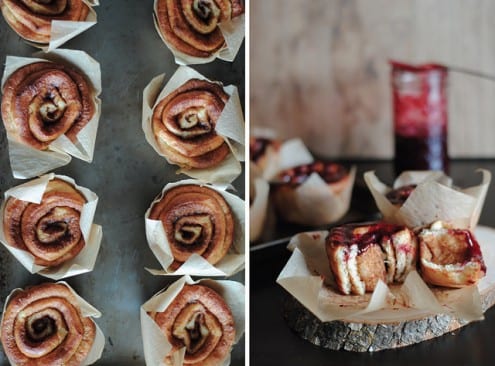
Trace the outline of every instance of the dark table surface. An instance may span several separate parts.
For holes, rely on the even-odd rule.
[[[317,347],[293,333],[286,324],[282,316],[282,302],[287,295],[284,289],[275,283],[279,273],[290,257],[290,253],[286,248],[287,241],[279,240],[278,244],[270,245],[269,241],[290,236],[296,233],[316,229],[314,228],[276,222],[263,233],[262,240],[253,246],[251,252],[251,303],[250,358],[251,364],[259,366],[268,365],[368,365],[386,366],[391,365],[453,365],[495,365],[495,307],[488,310],[483,321],[472,323],[456,331],[432,340],[400,349],[383,351],[372,353],[354,353],[343,351],[333,351]],[[340,222],[360,221],[379,217],[372,198],[363,180],[363,173],[368,170],[375,170],[378,177],[387,183],[393,183],[393,167],[391,162],[357,162],[358,171],[350,211]],[[481,176],[474,171],[480,167],[495,172],[495,160],[457,160],[451,162],[450,173],[456,185],[463,187],[479,184]],[[489,188],[479,225],[495,227],[495,188],[493,184]]]

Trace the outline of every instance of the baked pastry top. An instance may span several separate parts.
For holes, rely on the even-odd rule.
[[[234,218],[230,207],[221,194],[211,188],[204,186],[185,184],[167,190],[161,199],[154,203],[150,211],[149,219],[161,221],[163,225],[174,260],[172,269],[177,268],[194,253],[202,256],[210,263],[214,265],[224,258],[233,243],[234,237]]]
[[[81,365],[93,346],[96,333],[96,326],[90,317],[83,317],[76,297],[68,287],[62,284],[50,283],[45,283],[40,285],[27,288],[13,294],[8,301],[1,326],[1,339],[4,350],[9,359],[13,364],[26,366],[53,365],[76,366]]]
[[[85,78],[79,71],[61,64],[50,62],[37,62],[21,67],[8,77],[4,85],[1,108],[3,122],[9,135],[19,141],[36,149],[43,150],[48,148],[51,142],[64,134],[73,142],[77,142],[77,135],[89,122],[95,113],[94,92]]]
[[[230,151],[225,139],[216,132],[216,124],[230,96],[224,91],[221,85],[204,80],[191,79],[168,95],[157,104],[153,111],[152,120],[152,129],[159,148],[169,161],[186,168],[193,168],[204,169],[216,166],[226,158]]]
[[[85,198],[72,184],[57,178],[49,181],[40,204],[28,202],[10,196],[6,202],[3,214],[3,224],[5,237],[10,246],[27,251],[34,256],[34,263],[42,266],[55,267],[75,257],[83,249],[85,242],[80,225],[80,216],[83,205],[87,202]]]
[[[219,294],[210,288],[202,285],[190,285],[186,284],[164,312],[149,313],[173,346],[172,352],[185,347],[184,365],[195,366],[209,366],[220,365],[228,356],[235,340],[235,325],[232,313],[225,301]]]
[[[7,22],[15,32],[28,41],[45,44],[50,42],[51,25],[53,20],[64,21],[85,21],[89,12],[89,7],[81,0],[1,0],[0,5],[3,16]]]
[[[155,15],[159,30],[162,35],[165,39],[172,47],[181,52],[188,55],[201,58],[206,58],[214,54],[225,46],[225,41],[221,31],[218,27],[220,23],[228,21],[240,15],[244,12],[244,7],[241,0],[157,0]]]

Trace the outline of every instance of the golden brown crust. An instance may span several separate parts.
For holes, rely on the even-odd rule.
[[[186,284],[164,312],[150,314],[160,328],[167,337],[175,350],[186,347],[184,365],[195,366],[209,366],[220,365],[229,354],[235,339],[235,326],[232,313],[222,297],[212,289],[201,285],[190,285]]]
[[[59,179],[53,179],[48,184],[40,204],[30,203],[10,196],[6,203],[3,215],[3,221],[5,237],[10,246],[30,252],[34,257],[35,264],[51,267],[59,265],[75,257],[84,248],[85,242],[80,227],[80,214],[82,207],[87,201],[84,197],[73,185]]]
[[[93,345],[96,333],[96,327],[92,319],[82,316],[76,297],[67,286],[60,284],[46,283],[22,290],[14,294],[10,299],[5,310],[1,327],[1,340],[5,351],[10,361],[19,366],[36,366],[59,365],[76,366],[81,365]]]
[[[222,196],[214,190],[206,186],[190,185],[181,185],[168,190],[160,200],[154,204],[150,211],[149,219],[162,221],[163,226],[175,261],[171,269],[175,269],[188,259],[194,253],[200,255],[212,264],[218,263],[227,253],[233,243],[234,233],[234,220],[230,207]]]
[[[197,168],[202,169],[216,166],[226,158],[230,150],[223,137],[217,134],[215,130],[216,124],[229,97],[219,84],[197,79],[191,79],[175,90],[158,103],[153,111],[152,120],[152,127],[156,141],[162,153],[172,162],[186,168]]]
[[[225,43],[223,36],[218,26],[219,23],[230,20],[234,17],[238,16],[244,12],[244,8],[240,0],[158,0],[156,3],[156,10],[155,14],[159,29],[162,35],[172,47],[181,52],[194,57],[207,58],[224,47]]]
[[[479,245],[473,235],[469,230],[454,229],[439,227],[433,225],[429,228],[424,229],[418,234],[420,245],[420,268],[423,279],[429,284],[447,287],[462,287],[476,284],[479,280],[485,276],[486,269]]]
[[[89,12],[89,7],[81,0],[53,0],[44,5],[41,1],[29,0],[4,0],[0,2],[1,10],[7,22],[15,32],[28,41],[45,44],[50,42],[51,20],[74,21],[85,21]]]
[[[77,140],[77,135],[80,131],[91,119],[95,112],[95,108],[92,91],[87,81],[79,72],[64,65],[50,62],[36,62],[22,67],[15,71],[7,80],[4,86],[1,106],[2,118],[9,134],[20,141],[37,149],[42,150],[48,148],[49,144],[64,133],[73,143]]]

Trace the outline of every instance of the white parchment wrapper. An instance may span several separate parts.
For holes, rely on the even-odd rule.
[[[235,324],[236,336],[234,344],[238,342],[244,333],[245,325],[245,289],[244,285],[238,282],[225,280],[217,281],[205,279],[198,281],[193,281],[187,274],[172,284],[166,289],[156,294],[144,304],[140,308],[141,325],[145,359],[147,365],[158,366],[167,365],[164,361],[165,357],[171,352],[172,346],[153,319],[146,313],[151,312],[163,312],[171,303],[186,284],[200,284],[208,287],[216,291],[225,301],[229,307],[233,315]],[[185,348],[173,355],[173,366],[179,366],[183,364]],[[219,366],[228,366],[231,362],[229,357]]]
[[[351,322],[361,322],[382,323],[414,320],[438,314],[450,314],[466,321],[480,320],[484,317],[480,296],[495,287],[495,248],[492,244],[495,240],[495,229],[479,226],[475,231],[487,268],[486,276],[478,282],[477,286],[471,286],[459,289],[429,288],[416,271],[410,272],[403,285],[397,284],[389,286],[380,281],[372,294],[360,296],[342,295],[331,285],[334,281],[328,262],[325,247],[325,238],[329,232],[323,231],[302,233],[293,237],[288,247],[294,252],[278,277],[277,282],[317,317],[320,321],[345,320]]]
[[[101,100],[97,97],[101,92],[101,73],[99,63],[83,51],[62,49],[58,49],[48,53],[37,52],[32,58],[25,57],[7,56],[6,63],[2,79],[2,91],[8,77],[19,68],[29,64],[42,61],[62,63],[77,68],[85,77],[94,93],[95,112],[88,124],[78,133],[76,143],[72,143],[64,134],[50,144],[48,150],[40,151],[18,141],[7,133],[7,137],[9,145],[9,156],[14,178],[25,179],[35,177],[67,164],[71,161],[71,155],[87,162],[92,162],[96,136],[101,110]]]
[[[232,62],[235,58],[243,42],[245,34],[245,14],[243,14],[230,20],[230,21],[219,24],[219,28],[225,40],[226,46],[210,56],[205,58],[191,56],[178,50],[166,40],[162,34],[158,25],[156,14],[157,4],[158,0],[154,0],[154,11],[153,16],[155,27],[162,40],[174,55],[176,63],[180,65],[199,64],[203,64],[211,62],[217,58],[225,61]]]
[[[86,358],[81,365],[84,366],[90,365],[94,363],[101,358],[105,344],[105,337],[102,331],[98,325],[93,321],[96,327],[96,331],[95,338],[94,342]],[[94,307],[76,293],[69,284],[63,281],[61,281],[56,284],[61,284],[65,286],[73,293],[77,300],[78,306],[80,307],[81,313],[83,317],[100,318],[102,314]],[[4,306],[2,313],[2,318],[1,322],[3,325],[3,315],[11,297],[18,292],[24,290],[20,288],[16,288],[8,295],[5,301]],[[9,359],[12,366],[16,366],[16,364]]]
[[[3,194],[5,198],[0,208],[1,217],[0,226],[0,241],[9,251],[30,273],[35,273],[56,280],[89,272],[93,270],[100,247],[102,236],[102,230],[101,226],[94,224],[93,220],[98,200],[97,195],[88,189],[77,185],[73,179],[66,176],[50,173],[10,189]],[[75,186],[77,190],[83,194],[87,201],[81,210],[80,223],[81,230],[85,241],[85,245],[78,255],[57,267],[47,267],[38,265],[34,263],[35,258],[32,254],[25,250],[19,249],[12,246],[8,243],[5,237],[3,219],[5,204],[9,197],[14,197],[26,201],[36,203],[40,203],[48,182],[56,178],[63,180]]]
[[[250,236],[249,236],[251,243],[257,240],[261,234],[264,227],[267,212],[269,197],[269,193],[270,187],[268,182],[264,178],[257,177],[253,174],[253,170],[251,167],[250,174]]]
[[[189,179],[167,184],[158,198],[154,200],[150,207],[145,214],[146,235],[149,246],[164,269],[160,270],[146,269],[151,273],[155,275],[171,275],[216,276],[230,276],[238,272],[244,268],[245,262],[244,234],[245,232],[245,218],[244,201],[240,198],[225,191],[222,187],[211,185],[206,185],[196,180]],[[232,245],[225,257],[214,266],[202,257],[200,255],[194,254],[175,271],[168,270],[174,260],[163,225],[160,220],[152,220],[148,218],[152,207],[169,189],[186,184],[203,185],[215,190],[222,196],[230,207],[234,218],[234,240]]]
[[[321,177],[318,173],[312,173],[306,181],[289,192],[284,193],[275,191],[274,194],[279,196],[275,199],[275,203],[278,207],[277,212],[287,221],[305,225],[316,226],[332,223],[337,221],[344,216],[349,209],[356,172],[356,168],[353,166],[350,171],[348,181],[343,189],[339,192],[335,192]],[[278,187],[273,190],[280,188],[286,189],[286,187]]]
[[[481,169],[482,179],[480,184],[472,187],[461,189],[452,186],[452,179],[437,171],[410,171],[402,173],[393,184],[393,188],[411,184],[417,184],[417,186],[402,206],[394,206],[385,196],[392,188],[387,186],[378,179],[373,171],[365,172],[364,178],[379,210],[382,214],[385,221],[403,225],[413,228],[430,224],[435,221],[440,220],[452,223],[455,227],[472,229],[476,227],[491,179],[491,172]]]
[[[234,86],[230,85],[223,88],[230,97],[223,110],[217,122],[215,130],[217,134],[223,137],[230,148],[231,152],[225,160],[217,166],[206,169],[180,169],[177,173],[183,173],[189,176],[204,182],[223,184],[230,184],[242,171],[240,161],[244,161],[245,155],[244,147],[245,143],[244,121],[242,109],[237,88]],[[180,66],[162,89],[162,85],[165,79],[165,74],[158,75],[147,85],[143,92],[142,127],[147,141],[161,157],[167,158],[161,151],[155,139],[152,127],[152,118],[153,110],[158,103],[165,97],[189,80],[194,78],[211,81],[206,78],[191,68],[184,66]]]

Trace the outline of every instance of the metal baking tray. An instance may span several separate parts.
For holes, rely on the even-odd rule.
[[[173,56],[161,40],[154,27],[152,14],[153,0],[140,1],[124,0],[114,1],[106,0],[97,7],[98,23],[61,47],[85,51],[100,63],[102,75],[102,109],[93,162],[89,164],[74,158],[70,164],[54,171],[73,177],[78,184],[89,188],[99,195],[99,201],[94,222],[102,225],[104,238],[94,271],[68,279],[68,283],[89,302],[100,310],[104,316],[96,320],[106,336],[105,350],[98,365],[145,365],[138,307],[154,294],[177,278],[151,276],[144,268],[161,268],[145,241],[144,214],[152,200],[168,182],[187,178],[176,174],[177,168],[166,163],[146,142],[141,126],[142,90],[153,77],[164,72],[169,76],[177,69]],[[244,108],[245,62],[244,44],[234,62],[230,63],[219,60],[203,65],[191,66],[210,79],[237,86]],[[5,298],[12,289],[50,280],[29,273],[0,245],[0,310]],[[38,50],[27,44],[11,30],[2,17],[0,21],[0,59],[3,66],[6,55],[29,56]],[[9,188],[23,182],[12,177],[8,155],[8,149],[4,126],[0,123],[0,197]],[[244,336],[232,352],[232,366],[244,365]],[[244,173],[233,182],[239,196],[244,198]],[[241,272],[229,279],[244,282],[245,274]],[[9,364],[5,356],[0,350],[0,365]]]

